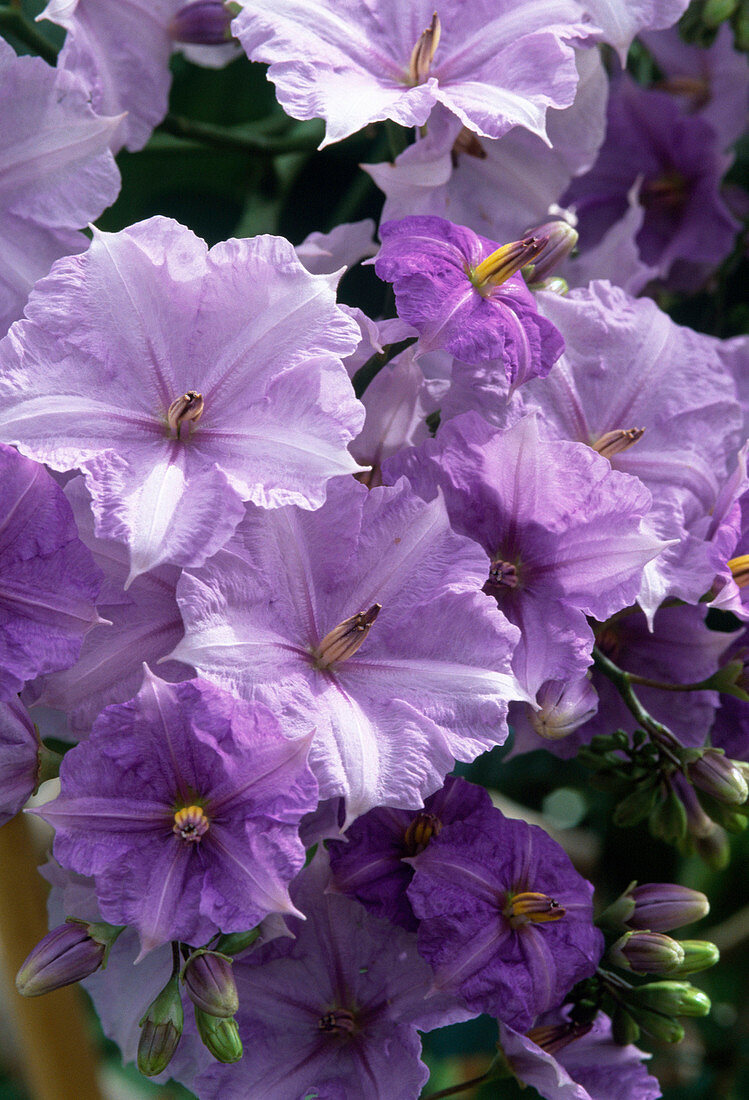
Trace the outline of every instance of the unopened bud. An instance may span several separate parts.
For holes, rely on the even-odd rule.
[[[174,1055],[183,1031],[184,1015],[177,976],[175,974],[149,1006],[139,1022],[141,1030],[137,1052],[137,1063],[139,1071],[145,1076],[156,1076],[166,1068]]]
[[[545,682],[536,694],[537,709],[529,707],[529,720],[536,733],[549,740],[558,740],[573,732],[592,717],[598,709],[598,696],[590,681],[586,676],[574,681],[550,680]]]
[[[640,1028],[635,1019],[621,1005],[617,1004],[612,1015],[612,1036],[616,1045],[625,1046],[636,1043],[640,1036]]]
[[[37,996],[84,979],[105,964],[110,948],[125,926],[112,926],[104,922],[92,923],[69,917],[66,922],[49,932],[32,950],[22,964],[16,977],[16,988],[24,997]]]
[[[684,954],[684,961],[668,974],[670,978],[685,977],[709,968],[717,964],[721,956],[718,947],[709,941],[693,940],[679,941]]]
[[[576,248],[579,236],[576,229],[566,220],[554,219],[528,231],[525,236],[545,240],[546,242],[534,260],[523,269],[523,275],[532,286],[548,278],[555,270]]]
[[[652,973],[656,974],[667,973],[684,962],[685,954],[679,943],[664,933],[647,931],[633,931],[625,934],[608,950],[607,955],[610,964],[622,969],[642,973]]]
[[[686,982],[667,980],[656,982],[652,982],[629,991],[627,1000],[632,1004],[668,1016],[702,1017],[709,1013],[711,1005],[710,1000],[705,993]]]
[[[614,824],[620,827],[632,827],[649,816],[653,810],[658,792],[656,786],[651,782],[646,782],[638,786],[616,805],[613,818]]]
[[[707,749],[700,758],[687,766],[688,777],[693,784],[720,802],[733,806],[743,805],[749,796],[749,787],[741,769],[721,751],[716,749]]]
[[[685,1030],[679,1022],[671,1017],[640,1007],[632,1008],[632,1015],[641,1029],[649,1035],[660,1041],[673,1044],[681,1042],[685,1035]]]
[[[687,832],[687,822],[686,811],[682,802],[673,789],[669,788],[665,797],[655,808],[649,817],[649,827],[653,835],[667,843],[678,843],[683,840]]]
[[[632,929],[666,932],[701,919],[709,913],[709,901],[703,893],[678,884],[664,883],[650,883],[634,886],[628,889],[627,895],[634,903],[634,910],[625,920],[625,924]]]
[[[227,956],[216,952],[199,950],[189,957],[182,971],[182,977],[187,993],[194,1004],[208,1014],[217,1017],[233,1017],[237,1011],[239,1006],[237,990],[232,970],[232,962]]]
[[[243,1049],[236,1022],[233,1018],[217,1017],[204,1012],[196,1006],[195,1011],[195,1018],[199,1034],[202,1042],[214,1057],[220,1062],[228,1064],[239,1061],[243,1055]]]
[[[702,14],[702,19],[705,25],[711,28],[715,28],[728,19],[733,15],[738,5],[738,0],[706,0],[703,7]]]
[[[231,40],[232,36],[230,25],[235,13],[221,0],[196,0],[186,4],[176,12],[169,26],[170,37],[177,42],[199,45],[222,45]]]
[[[222,934],[215,946],[217,951],[228,956],[234,956],[239,954],[252,945],[260,937],[260,928],[256,927],[245,932]]]
[[[712,870],[719,871],[724,870],[730,862],[730,845],[723,829],[714,823],[711,831],[700,836],[694,838],[694,846],[697,853],[700,857]]]

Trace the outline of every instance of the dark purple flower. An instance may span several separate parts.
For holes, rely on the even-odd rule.
[[[327,1100],[365,1097],[369,1100],[415,1100],[429,1074],[420,1059],[420,1042],[417,1029],[428,1030],[469,1017],[449,995],[429,996],[432,975],[426,963],[417,955],[415,936],[369,915],[358,903],[336,894],[324,894],[326,879],[325,861],[319,858],[299,876],[293,892],[295,904],[306,914],[306,921],[290,920],[296,939],[277,940],[233,964],[240,1002],[237,1020],[246,1053],[237,1067],[214,1066],[199,1078],[195,1090],[205,1100],[276,1100],[312,1096]]]
[[[574,983],[594,973],[603,949],[603,936],[592,923],[592,886],[577,874],[564,850],[541,829],[521,821],[508,819],[493,807],[474,814],[469,821],[455,823],[434,839],[415,862],[415,874],[407,893],[419,922],[418,950],[435,971],[435,988],[455,991],[469,1008],[493,1014],[519,1030],[530,1026],[536,1016],[558,1005]]]
[[[317,787],[305,763],[310,737],[287,741],[274,717],[262,705],[245,703],[200,680],[169,685],[146,672],[142,691],[129,703],[108,707],[96,722],[90,738],[66,754],[61,770],[62,795],[37,811],[56,828],[54,855],[64,866],[95,877],[101,914],[109,921],[137,926],[143,953],[173,938],[200,945],[217,931],[242,931],[255,925],[269,912],[294,912],[286,888],[305,860],[297,832],[300,817],[316,805]]]
[[[490,797],[484,789],[459,778],[448,777],[442,789],[426,799],[423,810],[415,812],[383,808],[377,808],[358,818],[347,831],[345,840],[328,843],[333,887],[357,900],[376,916],[385,918],[410,931],[416,930],[418,924],[405,892],[413,876],[413,867],[404,860],[417,856],[449,824],[467,819],[476,811],[491,806]]]
[[[513,387],[533,377],[547,375],[565,345],[556,328],[538,314],[535,301],[518,271],[538,254],[542,246],[534,237],[501,246],[439,217],[407,217],[398,222],[388,222],[379,227],[383,244],[374,264],[379,278],[393,283],[399,316],[420,332],[420,347],[424,352],[442,349],[469,363],[500,360]]]
[[[574,180],[561,201],[577,210],[581,250],[595,245],[612,225],[625,215],[629,190],[640,180],[639,199],[646,216],[636,239],[644,263],[651,265],[677,289],[697,290],[711,269],[729,253],[739,226],[718,195],[719,182],[731,162],[718,150],[715,131],[702,119],[684,114],[666,92],[644,90],[625,73],[613,84],[609,99],[607,136],[595,164],[589,173]]]
[[[61,489],[41,465],[18,454],[13,448],[0,444],[0,700],[9,699],[21,690],[25,682],[37,675],[69,667],[77,660],[85,633],[98,621],[94,604],[102,578],[89,551],[79,539],[71,509]]]

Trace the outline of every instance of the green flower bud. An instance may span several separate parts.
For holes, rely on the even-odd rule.
[[[201,1040],[210,1052],[221,1063],[233,1063],[239,1061],[243,1055],[243,1049],[236,1022],[233,1018],[220,1018],[206,1013],[196,1006],[195,1011],[195,1017],[198,1030]]]
[[[738,5],[738,0],[706,0],[703,8],[702,17],[704,24],[708,27],[715,28],[732,16]]]
[[[612,1015],[612,1034],[614,1041],[617,1045],[624,1046],[637,1042],[640,1036],[640,1028],[636,1021],[622,1006],[617,1004]]]
[[[683,1026],[676,1020],[670,1017],[639,1007],[631,1007],[632,1013],[641,1029],[649,1035],[663,1042],[672,1043],[677,1043],[683,1040],[685,1033]]]
[[[650,815],[649,824],[651,834],[667,843],[677,843],[685,838],[687,831],[687,817],[685,807],[673,789],[669,788],[665,798],[656,807]]]
[[[635,825],[649,816],[653,810],[657,795],[657,789],[652,785],[640,785],[623,799],[616,807],[613,818],[615,826],[626,827]]]
[[[227,956],[234,956],[239,954],[245,950],[257,940],[260,934],[259,928],[254,928],[245,932],[225,934],[221,935],[215,947],[215,950]]]
[[[177,975],[175,974],[150,1005],[139,1022],[141,1030],[137,1053],[137,1067],[144,1076],[156,1076],[166,1068],[174,1055],[183,1031],[184,1016]]]
[[[668,980],[668,981],[653,982],[630,991],[627,996],[629,1006],[642,1007],[667,1016],[678,1016],[701,1017],[709,1014],[711,1002],[705,993],[688,983]]]
[[[716,965],[720,957],[719,947],[709,941],[693,940],[680,941],[680,945],[684,953],[684,961],[669,973],[670,978],[688,976]]]

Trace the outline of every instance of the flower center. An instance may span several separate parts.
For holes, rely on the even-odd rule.
[[[351,1034],[355,1030],[356,1022],[353,1013],[346,1009],[337,1009],[320,1017],[318,1021],[318,1028],[323,1032],[345,1035]]]
[[[204,402],[202,394],[194,390],[189,390],[173,401],[167,412],[167,421],[171,434],[178,439],[186,439],[191,432],[193,427],[201,417],[204,410]]]
[[[323,639],[317,649],[312,651],[315,667],[321,670],[327,669],[332,665],[346,660],[356,653],[362,644],[381,609],[381,604],[375,603],[366,611],[357,613],[334,627]]]
[[[508,591],[517,588],[521,582],[517,564],[503,559],[499,556],[491,561],[488,578],[483,587],[484,592],[498,599]]]
[[[525,926],[530,923],[545,923],[558,921],[565,916],[566,910],[552,898],[540,892],[525,891],[510,896],[503,912],[512,928],[517,929]]]
[[[617,429],[604,433],[601,437],[591,444],[592,449],[609,460],[617,454],[622,452],[638,442],[645,432],[645,428],[632,428],[628,429]]]
[[[435,10],[430,25],[421,34],[412,51],[408,69],[408,82],[412,87],[424,83],[428,77],[430,66],[436,52],[439,43],[441,31],[441,23]]]
[[[198,843],[209,828],[209,820],[200,806],[193,805],[177,810],[174,815],[173,833],[188,843]]]
[[[683,206],[687,198],[687,181],[678,171],[671,171],[644,182],[641,189],[639,199],[641,205],[647,210],[656,210],[666,212],[676,211]]]
[[[521,240],[502,245],[473,268],[469,268],[467,272],[469,279],[475,288],[484,296],[488,295],[493,288],[507,281],[510,277],[535,260],[548,243],[548,236],[530,236]]]
[[[404,834],[404,848],[407,856],[415,856],[425,849],[432,837],[439,835],[442,828],[442,822],[435,814],[423,812],[416,815],[407,828]]]

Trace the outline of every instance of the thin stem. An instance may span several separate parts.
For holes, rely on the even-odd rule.
[[[384,347],[382,353],[376,353],[367,360],[356,372],[352,380],[353,387],[357,397],[361,397],[373,379],[396,355],[415,342],[415,338],[406,338],[408,339]]]
[[[38,31],[34,24],[29,21],[21,10],[17,6],[9,7],[1,6],[0,11],[0,30],[16,38],[27,46],[52,66],[56,65],[58,50],[45,36]]]
[[[160,130],[183,140],[192,140],[215,148],[246,153],[269,158],[296,152],[314,152],[322,136],[322,127],[311,123],[302,135],[286,136],[267,136],[243,126],[225,127],[205,123],[170,113],[159,126]]]
[[[493,1074],[493,1068],[491,1068],[479,1076],[472,1079],[450,1087],[429,1094],[422,1100],[442,1100],[442,1098],[450,1097],[466,1091],[490,1079]]]
[[[679,684],[663,682],[644,677],[631,673],[627,673],[631,683],[666,691],[677,692],[688,692],[700,690],[707,690],[705,681],[696,682],[688,684]]]
[[[678,740],[667,727],[660,723],[643,707],[632,688],[632,675],[621,669],[598,649],[594,646],[593,655],[595,665],[616,687],[625,704],[637,721],[658,743],[664,752],[678,768],[683,763],[677,752],[671,751],[680,747]]]

